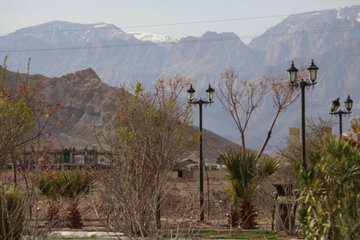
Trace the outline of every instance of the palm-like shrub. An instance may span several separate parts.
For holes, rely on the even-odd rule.
[[[227,149],[223,156],[224,156],[223,160],[227,170],[231,186],[231,192],[234,205],[232,212],[233,216],[235,214],[239,216],[239,222],[241,227],[246,229],[256,228],[256,222],[257,212],[252,200],[254,194],[260,182],[265,178],[276,172],[279,168],[279,162],[277,158],[268,158],[258,159],[256,152],[248,150],[244,151],[240,149]],[[232,218],[232,225],[237,226],[237,220]]]
[[[13,187],[7,188],[1,188],[0,191],[0,239],[9,240],[17,240],[21,239],[25,221],[25,200],[23,195],[20,191]]]

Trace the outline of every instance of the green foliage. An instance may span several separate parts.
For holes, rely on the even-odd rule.
[[[87,195],[91,190],[94,187],[95,181],[92,171],[75,168],[77,169],[71,170],[61,170],[59,175],[54,182],[53,186],[56,192],[58,192],[61,197],[68,198],[74,200],[84,195]]]
[[[342,210],[339,214],[337,225],[340,230],[340,234],[343,240],[347,240],[360,239],[360,231],[359,233],[360,227],[360,193],[346,193],[350,195],[348,196],[347,196],[339,202]]]
[[[225,233],[213,231],[205,232],[201,232],[189,234],[183,233],[172,233],[166,232],[161,235],[165,238],[181,238],[188,239],[188,237],[198,239],[252,239],[277,239],[279,233],[268,230],[256,230],[254,231],[250,231],[237,233],[233,233],[229,235],[229,233]]]
[[[270,158],[258,159],[256,152],[248,150],[247,151],[232,149],[227,149],[223,156],[223,161],[226,167],[231,185],[232,196],[235,208],[233,212],[237,214],[237,208],[240,207],[240,225],[244,228],[253,228],[257,225],[255,221],[257,214],[252,202],[252,197],[260,181],[274,173],[279,169],[279,162],[277,158]]]
[[[21,145],[22,141],[30,134],[34,127],[34,122],[31,109],[27,106],[26,102],[22,99],[18,100],[17,102],[13,102],[9,97],[0,92],[0,150],[4,153],[9,153],[9,151],[14,151],[17,147]]]
[[[343,141],[338,141],[330,140],[326,143],[325,150],[321,153],[313,154],[310,158],[311,165],[306,169],[300,169],[300,162],[295,165],[298,175],[300,189],[302,192],[302,197],[304,205],[300,212],[300,219],[303,228],[305,239],[360,239],[360,214],[359,210],[360,202],[360,151],[354,148]]]
[[[40,191],[40,194],[50,199],[54,199],[58,197],[58,195],[55,191],[57,190],[53,187],[54,183],[53,183],[59,175],[60,172],[59,171],[49,170],[45,170],[47,171],[42,171],[39,175],[39,176],[36,182],[36,185]]]
[[[6,240],[17,240],[21,239],[22,234],[25,222],[25,200],[23,194],[17,189],[13,187],[7,188],[1,188],[0,191],[0,238]]]
[[[234,202],[236,206],[242,200],[250,200],[259,182],[263,179],[271,175],[276,172],[279,168],[279,163],[277,158],[271,158],[257,159],[257,153],[253,151],[247,150],[247,151],[232,149],[227,149],[224,155],[223,161],[226,167],[227,172],[229,173],[228,177],[231,183]]]
[[[95,180],[92,171],[79,169],[77,168],[72,170],[54,170],[50,169],[41,173],[37,182],[37,186],[39,189],[41,194],[49,198],[56,198],[60,197],[67,198],[75,200],[80,197],[89,193],[94,186]]]
[[[254,231],[235,234],[232,234],[231,237],[233,239],[277,239],[277,233],[272,231],[266,230],[258,230]]]
[[[136,99],[138,99],[143,96],[144,89],[143,91],[142,85],[139,81],[136,85],[133,98]]]

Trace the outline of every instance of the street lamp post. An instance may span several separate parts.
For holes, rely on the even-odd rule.
[[[348,95],[348,96],[345,102],[344,101],[345,105],[346,111],[342,110],[341,109],[337,111],[337,110],[340,106],[340,98],[338,98],[332,101],[331,110],[330,114],[337,115],[339,115],[339,134],[340,140],[342,137],[342,115],[348,115],[352,113],[351,110],[353,105],[353,101],[350,97],[350,95]]]
[[[203,201],[204,203],[203,187],[204,183],[203,182],[203,170],[204,166],[203,161],[202,138],[202,106],[205,105],[205,106],[209,104],[213,103],[213,94],[215,90],[212,88],[210,84],[209,85],[208,89],[206,91],[208,95],[208,100],[202,99],[198,99],[194,98],[195,91],[192,86],[192,83],[187,91],[188,95],[187,96],[189,105],[190,104],[199,105],[199,118],[200,140],[200,150],[199,171],[199,180],[200,184],[199,188],[200,202],[200,222],[204,221],[204,212]]]
[[[314,86],[317,82],[316,83],[317,73],[318,67],[314,64],[314,60],[312,60],[310,67],[307,68],[309,72],[310,77],[310,81],[309,79],[300,79],[302,80],[297,79],[297,75],[298,69],[294,66],[294,62],[292,61],[291,67],[287,70],[289,73],[289,79],[292,87],[299,88],[300,86],[301,92],[301,124],[302,146],[302,165],[303,169],[307,169],[306,160],[306,148],[305,143],[306,145],[305,134],[305,87],[307,87]]]

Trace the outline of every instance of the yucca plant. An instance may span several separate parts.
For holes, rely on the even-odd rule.
[[[4,187],[0,189],[0,239],[7,240],[19,240],[21,239],[24,226],[25,222],[25,199],[23,193],[14,187],[10,187],[6,188]]]
[[[231,213],[238,215],[239,219],[232,219],[232,226],[236,226],[238,222],[243,229],[251,229],[256,227],[257,212],[253,203],[252,200],[259,183],[265,178],[276,172],[280,166],[277,158],[268,158],[258,159],[256,152],[248,150],[244,151],[241,149],[227,149],[223,155],[224,156],[223,161],[226,167],[231,186],[231,191],[234,207]]]

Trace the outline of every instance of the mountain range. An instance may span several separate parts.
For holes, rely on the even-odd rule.
[[[164,36],[140,33],[126,33],[114,25],[105,23],[83,24],[56,21],[22,29],[0,37],[0,57],[8,56],[7,63],[10,69],[26,72],[27,58],[31,56],[31,73],[37,73],[52,77],[57,77],[84,69],[91,68],[98,74],[100,79],[109,85],[116,86],[123,82],[131,84],[140,81],[148,88],[157,77],[179,73],[194,80],[193,86],[202,94],[210,81],[216,89],[222,72],[230,68],[237,70],[241,77],[255,80],[263,76],[284,76],[292,60],[298,68],[309,65],[312,58],[319,67],[318,84],[307,94],[306,103],[307,116],[328,116],[330,101],[339,96],[343,101],[349,93],[354,101],[353,114],[359,114],[360,67],[360,5],[351,7],[317,11],[291,15],[246,45],[233,33],[224,33],[206,32],[200,37],[187,37],[176,40]],[[204,127],[239,143],[240,137],[232,122],[215,99],[215,103],[204,111]],[[270,97],[256,114],[247,131],[249,146],[256,148],[261,144],[265,135],[269,119],[273,113]],[[270,148],[276,146],[287,133],[289,127],[297,126],[300,116],[300,103],[298,100],[291,108],[282,114],[275,128]],[[348,128],[348,121],[344,120],[344,129]],[[198,116],[195,110],[194,114],[195,124]]]

